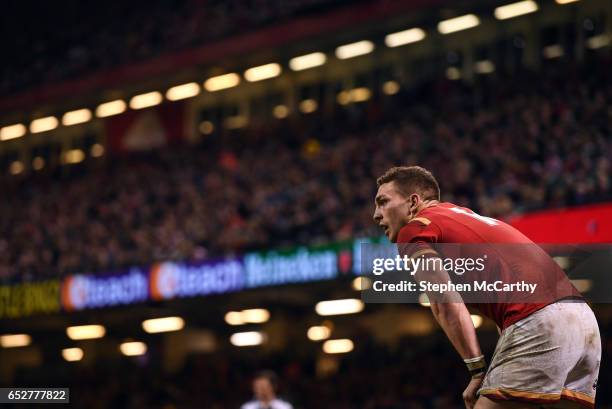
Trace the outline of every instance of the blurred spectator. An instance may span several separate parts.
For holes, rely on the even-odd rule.
[[[241,406],[241,409],[293,409],[292,405],[276,397],[276,391],[278,383],[278,377],[274,372],[267,370],[258,373],[253,380],[253,389],[254,399]]]

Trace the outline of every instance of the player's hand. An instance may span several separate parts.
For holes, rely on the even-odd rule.
[[[476,394],[482,383],[484,378],[484,374],[480,374],[482,375],[477,375],[473,377],[468,385],[464,391],[462,396],[466,407],[466,409],[473,409],[477,399],[477,395]]]

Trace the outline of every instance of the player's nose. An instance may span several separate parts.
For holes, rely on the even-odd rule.
[[[373,217],[374,222],[377,224],[379,224],[382,219],[382,215],[379,210],[380,209],[376,209],[374,212]]]

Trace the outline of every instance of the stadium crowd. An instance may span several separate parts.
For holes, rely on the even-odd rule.
[[[60,8],[56,3],[29,1],[11,1],[5,4],[4,16],[12,16],[2,20],[2,27],[11,40],[3,46],[3,58],[11,63],[0,66],[0,96],[7,95],[45,84],[52,84],[64,80],[148,59],[215,41],[225,37],[250,31],[269,24],[282,22],[297,15],[308,15],[341,6],[356,1],[335,0],[206,0],[103,2],[86,3],[76,0],[65,1]],[[57,27],[70,27],[70,30],[58,30]]]
[[[372,220],[372,203],[376,179],[387,167],[399,164],[419,164],[433,170],[441,184],[444,200],[468,206],[486,215],[501,218],[529,210],[576,205],[612,199],[611,174],[612,142],[612,84],[605,74],[609,63],[602,63],[587,76],[575,73],[528,75],[510,85],[492,78],[471,86],[445,81],[435,82],[338,112],[335,118],[302,118],[295,123],[279,121],[274,129],[206,137],[200,146],[169,149],[144,155],[108,160],[103,169],[85,171],[82,167],[74,175],[58,180],[29,178],[5,188],[6,200],[0,201],[0,277],[45,277],[80,272],[108,271],[165,260],[196,260],[250,250],[315,243],[380,234]]]

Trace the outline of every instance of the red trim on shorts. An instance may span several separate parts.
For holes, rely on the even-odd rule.
[[[586,394],[570,390],[564,388],[560,394],[548,393],[541,393],[515,390],[506,388],[495,388],[483,390],[478,394],[494,400],[502,400],[521,401],[531,403],[554,403],[564,399],[576,402],[590,409],[594,409],[594,398]]]
[[[493,389],[482,390],[478,395],[497,400],[507,400],[520,401],[532,403],[551,403],[559,401],[560,397],[560,394],[540,393],[514,390],[505,388],[497,388]]]
[[[592,409],[595,407],[594,402],[594,398],[588,395],[583,393],[570,390],[564,388],[561,393],[561,399],[564,399],[576,402],[590,409]]]

